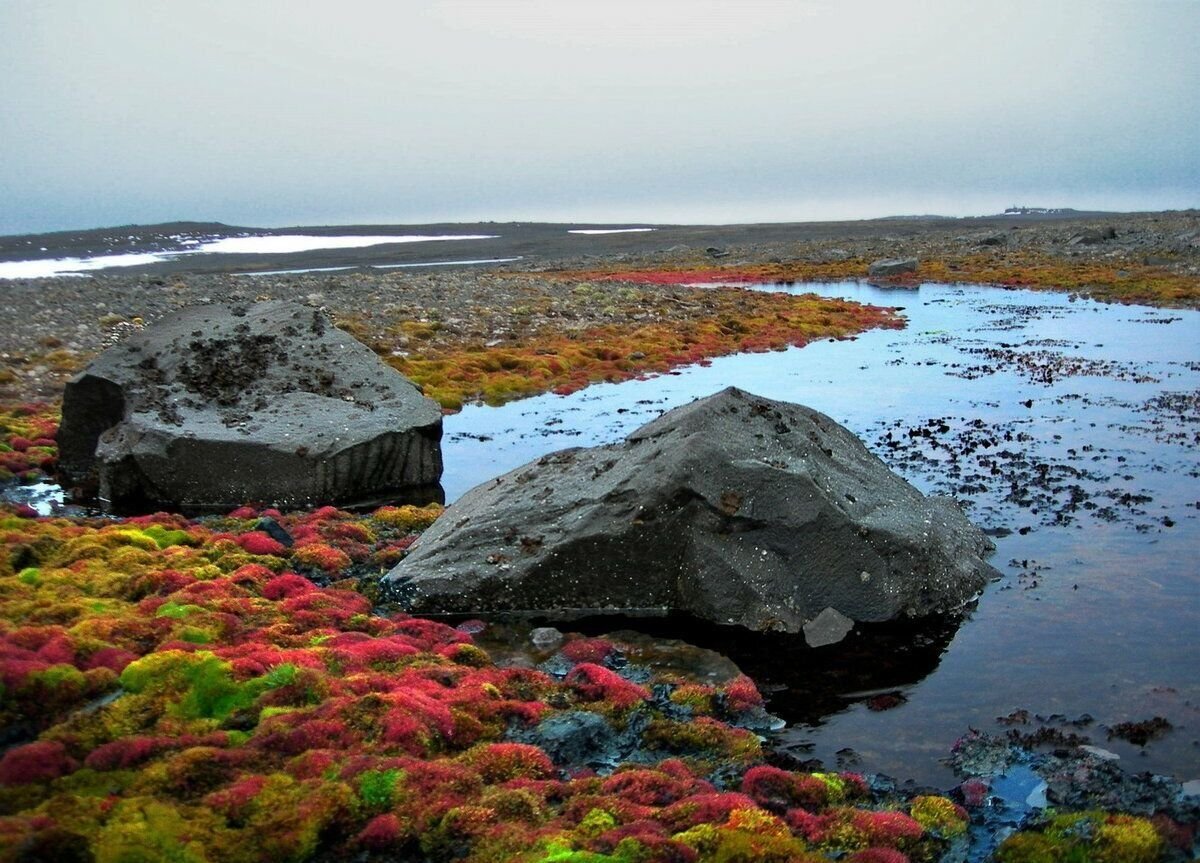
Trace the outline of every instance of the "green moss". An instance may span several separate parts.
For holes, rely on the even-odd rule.
[[[117,530],[109,534],[114,540],[141,550],[154,552],[160,550],[160,546],[154,538],[139,530]]]
[[[34,685],[48,690],[69,689],[81,691],[87,687],[87,681],[85,675],[72,665],[58,664],[43,670],[35,672],[26,677],[26,686]]]
[[[41,584],[41,574],[39,569],[35,567],[29,567],[20,571],[17,577],[24,584],[36,587]]]
[[[268,690],[285,686],[294,681],[297,670],[293,665],[281,665],[262,677],[241,683],[234,679],[229,663],[207,652],[185,653],[178,650],[151,654],[130,664],[120,676],[121,687],[132,693],[160,694],[174,700],[173,713],[187,719],[224,719],[234,712],[250,707],[261,694]]]
[[[210,855],[203,838],[223,830],[216,816],[199,812],[184,814],[171,804],[145,798],[136,798],[119,802],[96,837],[93,847],[96,863],[209,863],[221,858]]]
[[[221,719],[240,708],[248,707],[256,695],[234,681],[228,663],[210,655],[185,670],[184,677],[188,685],[187,693],[179,705],[179,713],[188,718],[206,718]]]
[[[623,859],[608,855],[582,850],[576,850],[566,841],[553,841],[547,845],[543,853],[535,859],[535,863],[613,863]]]
[[[196,644],[206,644],[210,643],[214,640],[215,636],[207,630],[195,627],[186,627],[178,633],[178,638],[184,642]]]
[[[372,812],[382,812],[392,808],[394,801],[396,784],[403,774],[396,768],[386,770],[369,770],[361,774],[358,779],[358,796],[366,810]]]
[[[163,549],[178,545],[190,545],[195,542],[187,531],[176,529],[168,529],[160,525],[154,524],[142,529],[142,533],[153,540],[159,549]]]
[[[54,781],[54,789],[56,793],[64,793],[81,797],[107,798],[115,794],[121,794],[136,783],[138,771],[126,770],[99,771],[88,768],[82,768],[73,773]]]
[[[182,619],[188,617],[189,615],[206,611],[203,607],[191,604],[179,604],[173,601],[169,601],[160,607],[156,613],[155,617],[164,617],[174,619]]]
[[[291,663],[284,663],[270,670],[262,679],[263,683],[266,688],[273,689],[290,685],[296,681],[298,671],[297,667]]]

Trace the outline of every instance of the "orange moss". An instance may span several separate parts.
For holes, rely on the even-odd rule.
[[[1168,306],[1196,306],[1200,301],[1200,276],[1128,260],[1108,261],[1066,258],[1028,250],[1008,250],[960,255],[947,255],[920,261],[916,274],[886,281],[893,283],[976,283],[1044,290],[1077,291],[1100,300]],[[852,258],[842,261],[743,265],[682,270],[611,270],[546,273],[546,277],[558,279],[628,282],[659,285],[710,284],[793,283],[868,278],[869,260]]]
[[[733,288],[697,289],[691,299],[701,314],[675,321],[666,313],[639,326],[597,326],[574,332],[545,332],[504,347],[456,346],[386,359],[391,365],[422,386],[426,393],[451,410],[469,401],[496,404],[549,391],[566,394],[600,381],[617,382],[648,375],[665,373],[680,366],[705,362],[712,358],[745,351],[781,350],[823,338],[843,338],[873,327],[900,327],[903,323],[892,310],[815,297],[757,292]]]

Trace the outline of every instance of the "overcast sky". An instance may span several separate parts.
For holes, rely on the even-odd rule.
[[[861,217],[899,213],[984,214],[1016,203],[1134,210],[1200,206],[1200,0],[1074,0],[903,2],[723,2],[461,0],[457,2],[246,0],[0,0],[0,233],[187,219],[267,226],[326,223],[509,220],[716,222]]]

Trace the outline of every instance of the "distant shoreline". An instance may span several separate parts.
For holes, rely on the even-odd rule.
[[[189,255],[133,266],[91,271],[98,275],[156,275],[388,267],[403,267],[457,260],[472,261],[518,258],[522,267],[595,265],[599,260],[630,257],[649,262],[711,248],[737,251],[749,261],[789,255],[789,247],[799,244],[836,249],[842,244],[877,240],[880,245],[910,242],[919,238],[1077,224],[1082,229],[1108,223],[1129,224],[1200,217],[1200,211],[1165,211],[1154,213],[1056,212],[1009,214],[978,217],[896,216],[869,220],[708,225],[685,225],[638,223],[577,223],[493,222],[371,225],[332,225],[259,228],[208,222],[175,222],[143,226],[121,226],[0,237],[0,262],[61,258],[87,258],[105,255],[184,251],[179,237],[214,238],[244,235],[277,236],[297,234],[331,237],[371,235],[499,235],[488,239],[461,240],[432,251],[429,243],[317,249],[279,254],[218,254]],[[573,233],[607,228],[611,233]]]

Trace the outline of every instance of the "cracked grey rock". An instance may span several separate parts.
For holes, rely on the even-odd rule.
[[[472,489],[425,532],[383,581],[391,597],[413,613],[537,611],[569,616],[594,612],[646,613],[673,610],[754,630],[799,632],[812,624],[813,638],[823,643],[845,627],[843,620],[875,622],[958,610],[996,573],[982,558],[993,546],[950,499],[925,496],[891,471],[850,432],[819,412],[730,388],[667,413],[610,446],[558,451]]]
[[[441,407],[357,340],[333,326],[323,312],[300,304],[274,301],[237,306],[211,305],[189,307],[105,351],[65,387],[60,435],[60,470],[66,483],[95,492],[106,506],[122,511],[152,511],[158,508],[214,511],[249,503],[295,508],[319,504],[358,505],[396,501],[425,502],[441,499]]]

